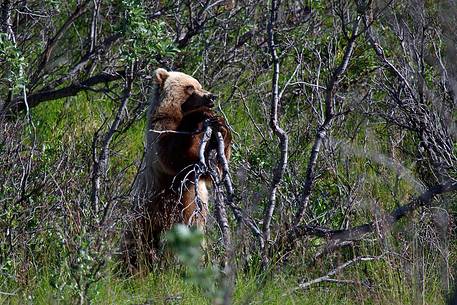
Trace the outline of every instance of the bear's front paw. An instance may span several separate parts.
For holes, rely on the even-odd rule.
[[[207,118],[208,125],[213,128],[214,131],[223,131],[225,128],[225,123],[222,117],[214,116],[208,119]]]

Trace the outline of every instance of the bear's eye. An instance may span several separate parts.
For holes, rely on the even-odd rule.
[[[195,90],[194,86],[193,85],[190,85],[186,86],[185,90],[187,94],[192,95]]]

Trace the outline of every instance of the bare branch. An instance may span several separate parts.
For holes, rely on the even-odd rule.
[[[95,215],[98,215],[99,210],[100,192],[100,181],[101,177],[105,175],[107,170],[109,155],[109,147],[115,133],[118,129],[122,119],[127,107],[127,103],[131,94],[132,81],[133,81],[132,77],[130,73],[126,73],[125,86],[122,99],[119,107],[115,117],[103,139],[103,140],[100,152],[97,157],[94,157],[94,161],[92,175],[92,184],[91,199]],[[108,207],[105,207],[104,211],[108,211]],[[102,217],[102,221],[104,220]]]
[[[119,71],[114,74],[102,73],[89,78],[81,83],[75,83],[71,85],[64,88],[55,90],[43,91],[35,93],[28,95],[28,107],[32,108],[36,106],[42,102],[54,100],[58,99],[77,95],[80,91],[93,90],[93,88],[91,87],[101,84],[107,83],[121,79],[125,75],[124,71]],[[25,110],[26,108],[23,97],[13,100],[9,105],[5,105],[2,111],[1,115],[5,115]]]
[[[262,234],[260,230],[254,221],[239,208],[234,202],[235,195],[234,194],[233,185],[230,177],[229,170],[228,162],[225,156],[225,152],[224,141],[221,133],[217,131],[216,136],[218,145],[217,150],[217,155],[218,161],[222,166],[223,173],[222,174],[222,179],[226,188],[227,194],[226,202],[229,206],[234,214],[235,218],[239,225],[243,223],[250,228],[252,232],[259,240],[261,247],[263,247],[264,240],[263,242]]]
[[[57,43],[68,30],[71,26],[87,9],[87,5],[92,1],[87,0],[75,7],[75,10],[68,18],[62,26],[52,38],[48,40],[47,44],[44,51],[41,55],[40,61],[35,72],[31,77],[30,83],[32,89],[37,81],[44,68],[48,62],[51,57],[53,51],[57,44]]]
[[[362,257],[357,257],[338,266],[323,276],[300,284],[297,289],[305,289],[312,285],[322,282],[330,282],[349,283],[353,284],[358,282],[350,281],[338,280],[331,278],[333,276],[339,273],[348,267],[356,263],[360,262],[377,260],[382,258],[382,256],[366,256]]]
[[[220,187],[221,178],[225,181],[227,181],[224,176],[228,176],[228,166],[224,151],[224,140],[220,132],[216,132],[218,144],[217,149],[218,161],[222,163],[223,167],[222,178],[219,177],[217,170],[209,164],[208,160],[205,159],[205,154],[207,145],[213,133],[209,120],[204,121],[204,132],[200,143],[199,156],[199,163],[195,165],[195,186],[197,189],[199,177],[209,171],[213,179],[215,188],[215,217],[221,231],[223,245],[224,247],[224,275],[223,282],[225,289],[223,301],[223,304],[231,304],[234,284],[234,272],[233,249],[230,228],[225,207],[223,193]],[[231,183],[225,183],[228,192],[233,194],[233,189]],[[198,189],[194,190],[198,195]],[[200,202],[199,198],[196,198],[197,202]]]
[[[286,132],[278,125],[278,108],[280,100],[279,85],[279,76],[280,70],[279,59],[276,50],[274,35],[274,28],[277,17],[278,5],[278,1],[271,0],[270,18],[267,30],[268,38],[268,43],[273,63],[272,92],[272,96],[270,114],[270,126],[275,135],[280,139],[280,150],[281,152],[280,159],[273,172],[273,177],[269,195],[269,202],[264,211],[263,228],[263,232],[264,246],[262,259],[264,267],[268,261],[268,245],[270,238],[270,232],[271,220],[275,209],[277,198],[277,189],[283,177],[287,165],[288,157],[288,137]]]
[[[93,51],[97,41],[97,35],[98,21],[100,6],[101,0],[93,0],[94,6],[90,30],[90,47],[89,52]]]
[[[304,186],[296,215],[294,221],[294,226],[298,226],[302,219],[304,214],[304,212],[308,205],[315,177],[315,169],[317,161],[323,141],[327,136],[327,134],[331,127],[335,116],[333,109],[336,88],[346,70],[353,53],[360,23],[360,18],[358,18],[354,23],[352,31],[352,35],[347,43],[342,61],[333,72],[325,91],[325,118],[323,123],[318,127],[311,153],[309,158]]]
[[[76,76],[80,71],[87,67],[92,60],[105,52],[116,42],[123,36],[119,33],[116,33],[107,38],[101,43],[97,46],[92,47],[70,70],[66,75],[55,81],[49,84],[47,87],[52,87],[54,88],[68,80],[70,80]]]
[[[447,183],[434,186],[404,205],[399,207],[383,218],[379,220],[345,230],[333,230],[320,227],[305,225],[301,225],[295,228],[293,234],[295,239],[301,236],[316,236],[328,239],[325,252],[327,252],[339,247],[350,242],[360,240],[368,234],[374,232],[377,228],[382,227],[386,233],[395,223],[420,207],[429,206],[434,198],[438,195],[446,193],[457,191],[457,181],[448,181]]]

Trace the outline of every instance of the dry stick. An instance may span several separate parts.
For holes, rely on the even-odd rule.
[[[358,16],[357,19],[354,23],[352,31],[352,35],[349,39],[346,47],[342,61],[334,71],[325,91],[325,118],[323,123],[318,128],[308,163],[306,176],[304,186],[296,215],[294,221],[294,226],[289,234],[289,238],[293,236],[295,230],[303,218],[304,212],[308,205],[315,177],[315,169],[322,144],[327,135],[327,133],[331,127],[335,116],[333,109],[333,105],[336,89],[338,84],[346,70],[353,53],[360,23],[360,19]]]
[[[215,210],[216,218],[217,222],[218,222],[222,232],[222,237],[225,249],[223,285],[224,289],[223,303],[221,304],[227,305],[232,304],[232,300],[234,288],[235,280],[234,252],[234,251],[231,239],[231,234],[229,225],[227,217],[227,213],[225,208],[223,194],[219,189],[216,194]]]
[[[357,281],[345,280],[337,280],[330,277],[333,276],[355,263],[365,261],[370,261],[379,259],[383,256],[379,256],[371,257],[373,256],[370,256],[366,257],[357,257],[351,260],[346,262],[332,270],[325,275],[321,277],[300,284],[298,288],[294,290],[301,289],[305,289],[314,284],[316,284],[322,282],[327,282],[346,283],[357,284],[358,282]]]
[[[198,212],[204,211],[203,210],[202,202],[198,195],[198,181],[201,175],[203,175],[207,170],[208,166],[206,162],[205,155],[206,147],[208,142],[211,138],[212,134],[212,128],[205,121],[204,127],[204,131],[203,136],[201,140],[199,154],[199,163],[196,164],[194,168],[195,173],[194,182],[195,192],[196,196],[196,200],[195,200],[199,210]]]
[[[217,154],[219,163],[222,165],[223,169],[222,175],[222,179],[230,198],[233,194],[233,187],[230,179],[226,179],[229,175],[229,169],[226,157],[225,156],[225,149],[224,140],[222,135],[219,131],[216,132],[217,146]],[[220,221],[221,227],[226,244],[231,246],[230,228],[229,227],[225,207],[223,204],[222,194],[219,190],[217,197],[219,197],[216,201],[216,206],[217,216],[220,217]],[[233,249],[227,249],[231,251]]]
[[[93,9],[91,25],[90,30],[90,47],[89,52],[93,52],[95,45],[97,41],[97,33],[99,13],[101,0],[93,0],[94,4],[94,9]]]
[[[223,203],[222,193],[219,187],[221,179],[220,180],[216,170],[212,168],[205,156],[206,149],[208,142],[211,138],[213,131],[208,121],[204,121],[204,132],[200,143],[199,156],[199,162],[194,166],[195,176],[194,180],[197,204],[201,210],[201,201],[198,197],[198,181],[203,174],[209,172],[214,180],[216,196],[216,218],[222,232],[222,237],[225,250],[226,250],[226,256],[231,248],[230,226],[229,228],[226,212]],[[218,144],[217,154],[220,155],[220,144]],[[222,145],[222,154],[224,154],[224,148]],[[230,186],[230,189],[233,193],[233,190]],[[225,175],[225,167],[224,171],[223,175]],[[222,141],[223,146],[223,139],[221,135]],[[225,264],[228,264],[227,260]],[[223,158],[225,159],[225,154]]]
[[[220,188],[220,181],[217,170],[211,167],[210,171],[216,185],[216,189],[215,212],[215,216],[218,224],[221,230],[222,236],[222,240],[224,247],[224,271],[222,281],[222,287],[224,287],[223,303],[221,304],[227,305],[232,303],[232,299],[233,295],[235,279],[235,272],[234,259],[234,251],[231,238],[231,233],[224,202],[224,198],[222,190]],[[219,156],[219,148],[217,153]]]
[[[218,162],[222,167],[222,177],[220,180],[223,182],[227,192],[226,197],[226,203],[231,209],[236,221],[237,221],[238,225],[244,224],[251,229],[251,233],[259,239],[260,246],[263,247],[263,243],[262,234],[260,230],[254,221],[249,216],[244,214],[242,210],[234,203],[234,198],[235,198],[233,186],[230,176],[229,172],[229,168],[227,159],[225,155],[225,148],[224,139],[220,131],[215,133],[217,144],[217,154]],[[205,163],[204,158],[202,147],[201,146],[199,154],[199,159],[200,163]],[[211,128],[208,123],[205,123],[205,134],[209,128],[210,131]],[[218,176],[211,172],[213,178]],[[202,145],[203,143],[204,137],[202,140]]]
[[[229,223],[227,217],[227,213],[225,208],[223,194],[220,185],[221,180],[216,169],[206,160],[205,155],[207,144],[211,138],[213,131],[208,120],[204,122],[204,131],[199,152],[199,163],[195,165],[195,176],[196,200],[201,205],[200,199],[198,197],[198,178],[207,172],[210,172],[214,182],[215,190],[215,218],[221,230],[224,249],[224,268],[223,287],[225,288],[223,300],[223,304],[231,304],[233,294],[234,280],[233,253],[233,249],[231,241],[231,235]],[[222,135],[218,131],[216,135],[218,141],[217,152],[218,158],[224,169],[222,175],[227,177],[228,171],[228,163],[222,164],[226,158],[224,152],[224,144]],[[230,184],[225,184],[229,192],[233,192],[233,189]]]
[[[227,194],[226,198],[226,202],[232,210],[236,220],[239,224],[244,223],[248,225],[258,236],[260,233],[258,229],[255,225],[253,221],[244,216],[241,211],[234,203],[234,192],[233,185],[230,178],[228,162],[225,153],[225,148],[224,139],[220,131],[216,131],[217,149],[217,159],[218,163],[222,166],[222,176],[220,180],[219,178],[218,185],[222,181],[224,184]],[[223,233],[227,231],[226,236],[227,243],[230,243],[229,227],[227,219],[225,207],[222,198],[218,198],[217,202],[220,206],[215,208],[220,209],[220,214],[223,218],[221,223],[222,225],[221,230],[222,228]],[[218,191],[218,196],[222,196],[222,193]],[[217,174],[215,178],[218,178]],[[214,177],[214,171],[213,174]]]
[[[217,147],[217,155],[219,164],[222,165],[222,180],[224,183],[227,192],[226,203],[232,211],[238,224],[239,225],[244,224],[249,227],[253,235],[257,237],[261,247],[263,248],[264,242],[262,234],[260,230],[253,219],[252,219],[247,215],[243,213],[242,209],[235,204],[234,201],[235,196],[232,182],[230,177],[229,170],[228,162],[225,155],[225,146],[223,137],[221,133],[217,131],[216,136],[218,146]]]
[[[217,142],[216,154],[218,163],[222,168],[222,175],[220,178],[216,169],[206,162],[205,157],[205,151],[207,144],[213,133],[210,123],[207,121],[204,125],[204,135],[202,138],[199,153],[199,166],[203,167],[199,170],[201,176],[202,170],[209,171],[215,183],[216,193],[216,219],[222,231],[222,236],[225,252],[225,284],[226,290],[224,296],[223,304],[230,304],[232,300],[235,276],[233,262],[233,249],[231,241],[231,237],[230,228],[225,207],[225,203],[231,208],[238,225],[244,224],[249,227],[255,236],[258,237],[261,247],[263,247],[262,233],[252,219],[243,213],[241,209],[234,204],[234,191],[232,182],[230,176],[228,162],[225,153],[225,148],[224,139],[220,131],[216,131],[215,135]],[[223,181],[227,195],[224,202],[223,194],[219,187]]]
[[[218,192],[219,199],[216,202],[216,209],[218,217],[221,217],[220,222],[222,226],[222,230],[225,235],[227,247],[226,252],[225,279],[226,283],[225,284],[226,288],[223,300],[223,304],[231,304],[232,300],[235,282],[235,275],[234,250],[230,238],[229,225],[227,219],[226,210],[223,203],[222,192]],[[240,218],[241,214],[239,210],[237,210],[233,202],[234,194],[233,186],[230,178],[228,162],[225,155],[225,148],[224,139],[220,131],[216,131],[217,149],[217,154],[218,162],[222,167],[222,177],[227,193],[227,204],[231,207],[236,219]],[[252,229],[253,225],[253,221],[244,216],[243,219],[247,219],[248,222],[245,221]]]
[[[270,229],[272,217],[275,209],[277,197],[277,189],[283,177],[287,165],[288,153],[288,137],[286,133],[278,124],[278,105],[280,100],[279,93],[279,59],[276,51],[276,47],[274,37],[274,26],[277,15],[278,5],[277,0],[271,0],[271,13],[267,31],[268,31],[268,43],[273,63],[272,94],[270,117],[270,126],[275,135],[280,139],[280,159],[273,172],[272,182],[269,197],[269,202],[264,211],[263,228],[263,236],[264,244],[262,256],[262,264],[264,268],[269,260],[269,254],[268,256],[270,236],[271,234]]]

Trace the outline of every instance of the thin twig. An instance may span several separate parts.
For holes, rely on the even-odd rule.
[[[75,10],[68,18],[62,26],[52,38],[48,40],[45,49],[41,55],[40,61],[37,68],[35,72],[31,77],[30,83],[32,89],[43,72],[46,65],[50,59],[53,51],[57,45],[57,43],[63,36],[77,19],[86,11],[87,7],[90,2],[89,0],[86,1],[76,6]]]
[[[132,77],[127,72],[123,97],[115,117],[103,139],[102,146],[97,158],[94,158],[94,161],[92,175],[92,181],[91,198],[93,210],[96,216],[99,211],[100,191],[100,179],[106,174],[110,150],[109,147],[114,135],[118,129],[127,107],[127,103],[131,94],[132,81]],[[104,207],[104,216],[110,206],[108,205]],[[104,222],[104,217],[99,221]]]

